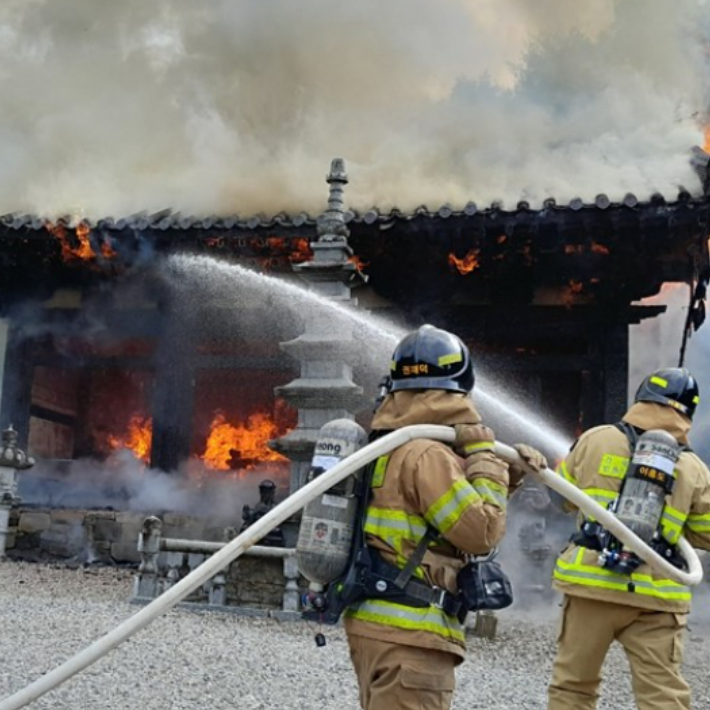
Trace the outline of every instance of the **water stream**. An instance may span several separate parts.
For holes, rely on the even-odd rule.
[[[267,306],[270,323],[261,322],[258,327],[263,331],[278,331],[285,319],[291,320],[306,308],[324,309],[333,317],[347,320],[353,326],[366,334],[366,345],[358,353],[359,363],[378,375],[385,371],[395,346],[409,330],[364,311],[360,311],[319,295],[293,283],[210,257],[189,255],[175,255],[168,258],[162,267],[162,274],[181,302],[181,307],[199,306],[212,301],[230,309],[224,327],[239,326],[240,322],[249,318],[249,305]],[[516,441],[524,441],[540,447],[551,457],[563,456],[569,448],[570,439],[552,425],[538,412],[530,411],[499,383],[477,371],[477,381],[473,397],[480,405],[486,422],[490,422],[493,427],[503,424],[519,433]],[[475,348],[472,354],[475,361]]]

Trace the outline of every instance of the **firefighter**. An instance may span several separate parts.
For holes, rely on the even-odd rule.
[[[592,533],[600,526],[579,516],[579,529],[556,562],[553,586],[564,594],[557,655],[550,686],[548,710],[592,710],[596,706],[603,662],[611,643],[616,640],[624,647],[631,669],[633,691],[639,710],[690,708],[690,690],[681,673],[683,637],[691,600],[690,589],[658,575],[637,558],[636,564],[622,571],[608,564],[600,550],[599,536]],[[710,549],[710,471],[688,447],[688,436],[699,399],[698,383],[686,369],[674,368],[656,371],[645,379],[620,424],[595,427],[580,436],[556,472],[605,507],[617,498],[630,460],[633,438],[649,430],[663,430],[672,436],[683,449],[675,465],[675,483],[663,506],[658,529],[658,549],[680,565],[674,546],[682,533],[695,548]]]
[[[457,434],[454,449],[440,442],[418,439],[404,445],[376,461],[365,525],[368,545],[374,556],[402,571],[418,557],[422,560],[411,571],[414,582],[437,602],[420,604],[397,603],[383,599],[363,599],[346,610],[344,622],[364,710],[449,709],[455,684],[454,668],[464,659],[465,643],[461,617],[449,604],[457,594],[457,574],[465,564],[464,555],[488,553],[504,536],[506,504],[510,492],[522,483],[523,471],[511,469],[493,454],[494,433],[483,425],[470,396],[475,381],[469,350],[455,335],[426,324],[404,338],[395,349],[391,366],[391,388],[374,415],[372,426],[375,435],[416,424],[454,425]],[[519,444],[518,453],[535,468],[547,465],[541,453]]]

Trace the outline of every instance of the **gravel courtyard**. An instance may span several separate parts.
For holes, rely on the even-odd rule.
[[[313,642],[314,628],[299,622],[280,622],[219,613],[196,613],[178,609],[166,614],[94,665],[29,707],[57,710],[177,710],[268,709],[311,708],[322,710],[358,710],[357,691],[341,629],[327,629],[328,645],[320,650]],[[72,569],[5,561],[0,562],[0,694],[3,698],[48,671],[134,613],[137,608],[128,604],[133,574],[125,569],[100,568]],[[511,611],[500,616],[498,637],[494,642],[471,638],[466,662],[459,667],[455,708],[497,710],[545,708],[545,692],[554,653],[557,606],[536,614]],[[695,710],[710,710],[710,616],[707,593],[698,598],[686,647],[685,672],[693,689]],[[614,649],[606,665],[602,710],[634,710],[626,661],[619,649]]]

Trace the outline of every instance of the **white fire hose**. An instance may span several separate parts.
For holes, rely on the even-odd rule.
[[[357,451],[291,495],[163,594],[108,633],[51,671],[0,703],[0,710],[19,710],[95,662],[183,599],[255,544],[269,532],[314,499],[370,462],[413,439],[424,438],[453,443],[455,435],[451,427],[428,425],[415,425],[396,430]],[[702,581],[702,570],[698,556],[688,542],[681,536],[678,546],[689,567],[689,572],[682,572],[661,557],[626,527],[612,514],[552,471],[547,469],[537,476],[545,484],[566,498],[586,514],[594,518],[656,571],[682,584],[693,586]],[[494,451],[503,459],[522,467],[533,473],[512,447],[496,442]]]

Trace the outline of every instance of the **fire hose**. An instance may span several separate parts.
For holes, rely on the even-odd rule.
[[[423,438],[453,443],[455,437],[453,428],[433,425],[414,425],[397,430],[360,449],[294,493],[266,514],[184,578],[131,617],[56,668],[0,702],[0,710],[18,710],[53,689],[96,661],[179,602],[255,544],[269,532],[313,500],[372,461],[414,439]],[[677,547],[688,564],[688,572],[679,570],[654,551],[607,510],[549,469],[536,473],[524,462],[513,448],[496,441],[494,450],[499,457],[524,469],[537,476],[540,481],[560,494],[587,515],[596,519],[610,532],[656,571],[681,584],[695,586],[701,582],[703,574],[699,558],[690,544],[681,536]]]

